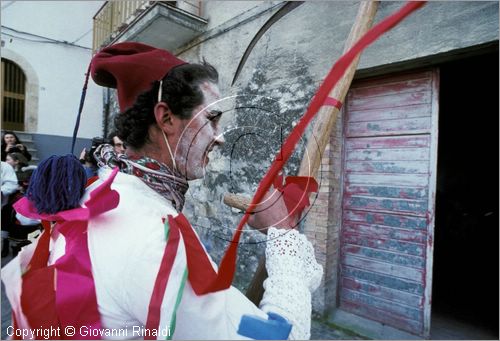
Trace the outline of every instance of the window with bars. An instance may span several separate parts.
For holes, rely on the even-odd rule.
[[[2,88],[1,92],[2,100],[1,112],[2,122],[2,129],[24,131],[25,107],[25,100],[26,78],[21,68],[12,61],[1,58],[1,80]]]

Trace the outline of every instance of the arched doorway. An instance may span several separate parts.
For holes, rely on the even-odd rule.
[[[26,77],[22,69],[15,63],[7,59],[1,59],[1,80],[2,88],[1,92],[2,100],[1,112],[2,124],[2,128],[8,130],[25,131],[26,83]]]

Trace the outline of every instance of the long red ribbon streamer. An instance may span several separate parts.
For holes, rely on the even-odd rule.
[[[100,336],[91,332],[82,336],[79,327],[85,326],[92,330],[96,330],[102,327],[98,308],[87,237],[87,227],[89,219],[93,217],[116,208],[119,202],[119,193],[111,189],[111,185],[119,169],[115,168],[108,179],[90,193],[90,197],[85,203],[85,207],[80,207],[51,214],[39,214],[33,204],[25,197],[13,204],[16,211],[30,218],[43,219],[44,230],[29,265],[30,267],[23,277],[21,299],[22,308],[28,319],[30,325],[34,328],[41,325],[59,327],[63,330],[68,326],[74,327],[76,332],[71,336],[64,333],[60,336],[69,339],[95,339]],[[50,232],[50,225],[46,221],[57,221],[55,227],[66,239],[65,254],[56,260],[53,265],[47,266],[49,252]],[[36,300],[41,294],[44,299]]]
[[[153,291],[149,304],[148,313],[146,324],[146,330],[158,329],[160,325],[161,313],[161,307],[169,278],[174,265],[180,239],[179,229],[170,222],[171,216],[169,216],[169,222],[170,230],[168,239],[162,259],[159,272],[158,272]],[[147,334],[144,339],[147,340],[155,340],[156,338],[153,334]]]
[[[276,157],[267,173],[261,181],[249,207],[242,218],[239,224],[231,242],[221,262],[218,273],[215,280],[205,282],[204,286],[198,285],[192,287],[198,295],[219,291],[229,288],[233,280],[235,269],[238,243],[244,226],[248,219],[253,207],[260,202],[272,184],[274,180],[292,154],[295,147],[307,127],[327,98],[331,90],[343,75],[356,56],[383,34],[395,26],[410,14],[424,5],[425,1],[417,2],[409,2],[399,10],[382,21],[371,29],[360,38],[357,43],[342,56],[339,59],[334,65],[313,98],[305,114],[289,135]]]

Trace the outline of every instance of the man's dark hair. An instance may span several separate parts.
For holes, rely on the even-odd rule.
[[[107,142],[110,144],[114,145],[114,140],[112,139],[116,136],[119,137],[117,132],[118,131],[114,130],[110,132],[107,137]]]
[[[90,163],[95,167],[97,167],[97,161],[94,156],[94,153],[98,147],[102,144],[109,143],[109,142],[106,138],[98,137],[94,137],[91,141],[91,145],[89,149],[85,153],[83,161],[86,162]]]
[[[203,64],[185,64],[172,68],[163,79],[162,86],[162,100],[167,104],[174,115],[184,119],[188,119],[192,116],[192,111],[198,106],[203,103],[204,97],[199,85],[206,81],[214,83],[218,83],[218,73],[213,66],[203,61]],[[136,148],[141,148],[148,140],[148,130],[151,125],[155,123],[154,108],[158,100],[159,81],[155,81],[152,85],[152,89],[140,95],[133,106],[122,113],[115,116],[115,125],[117,132],[117,136],[121,139],[129,146]]]

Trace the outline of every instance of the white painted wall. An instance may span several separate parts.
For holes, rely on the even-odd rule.
[[[22,56],[32,67],[38,78],[38,123],[34,133],[64,136],[71,136],[77,113],[85,74],[92,55],[92,18],[104,2],[96,1],[2,1],[1,19],[2,27],[2,56],[7,54]],[[91,138],[102,134],[102,88],[89,81],[82,121],[79,132],[79,137]],[[52,39],[73,43],[79,46],[50,42],[43,38],[21,33],[24,32]]]

